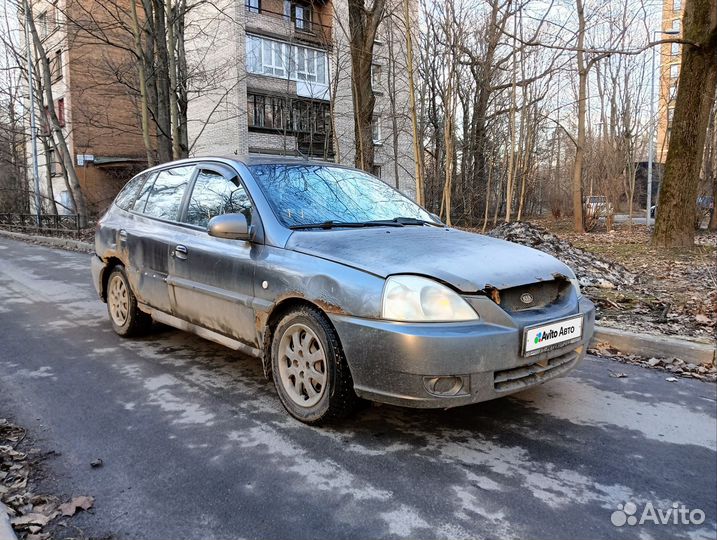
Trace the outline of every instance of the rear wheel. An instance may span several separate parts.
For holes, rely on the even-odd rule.
[[[283,405],[291,415],[305,423],[316,424],[330,419],[346,417],[356,409],[359,401],[353,389],[353,381],[336,333],[324,314],[317,309],[306,306],[290,312],[281,319],[274,334],[271,350],[273,379]]]
[[[107,305],[109,317],[113,329],[119,336],[130,337],[146,333],[151,326],[152,320],[149,315],[139,310],[136,298],[131,289],[123,267],[119,265],[113,268],[107,282]]]

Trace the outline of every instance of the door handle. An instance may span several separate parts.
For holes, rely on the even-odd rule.
[[[185,260],[187,259],[188,251],[187,247],[183,245],[176,245],[172,253],[172,255],[178,259]]]
[[[122,242],[126,241],[127,239],[127,231],[123,229],[120,229],[118,233],[119,240]]]

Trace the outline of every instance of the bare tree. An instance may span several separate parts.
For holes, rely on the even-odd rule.
[[[365,0],[348,0],[352,80],[356,153],[355,162],[356,166],[371,173],[374,165],[373,124],[375,100],[372,84],[371,70],[373,61],[373,53],[378,27],[385,15],[386,0],[373,0],[372,5],[367,5]]]
[[[686,0],[684,20],[684,38],[690,42],[683,46],[681,74],[679,80],[671,134],[668,149],[653,240],[654,245],[664,247],[690,247],[694,245],[694,229],[697,194],[708,125],[711,112],[714,108],[715,94],[717,86],[717,4],[712,0]]]

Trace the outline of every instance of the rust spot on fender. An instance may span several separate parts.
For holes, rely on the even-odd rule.
[[[318,306],[325,312],[330,313],[341,315],[345,315],[346,311],[339,306],[328,301],[320,299],[314,299],[313,302]]]

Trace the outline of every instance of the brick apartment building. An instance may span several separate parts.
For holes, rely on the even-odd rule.
[[[660,76],[658,110],[656,161],[663,164],[666,160],[670,130],[674,111],[677,86],[681,65],[681,59],[682,49],[679,43],[667,43],[660,46]],[[662,17],[662,31],[676,31],[681,33],[682,29],[681,25],[684,11],[684,0],[663,0]]]
[[[353,165],[355,159],[353,106],[349,41],[348,0],[227,0],[198,8],[192,12],[192,24],[202,31],[187,41],[187,55],[209,73],[219,70],[223,74],[220,83],[192,99],[188,109],[189,139],[195,143],[192,152],[196,155],[216,154],[244,156],[255,154],[296,155]],[[408,88],[404,31],[399,21],[387,17],[380,25],[374,46],[373,85],[376,99],[373,132],[375,149],[374,174],[411,197],[415,196],[413,144],[408,111]],[[402,0],[393,0],[387,11],[402,13]],[[414,3],[413,14],[418,12]]]
[[[223,155],[243,157],[253,154],[302,156],[354,165],[355,153],[347,0],[219,0],[198,4],[188,13],[185,39],[190,73],[188,119],[190,155]],[[81,30],[82,24],[113,27],[96,0],[34,0],[33,10],[36,23],[52,65],[54,106],[63,127],[90,210],[101,211],[134,172],[146,166],[146,153],[141,134],[138,97],[127,86],[116,81],[113,69],[127,64],[128,53],[117,47],[102,44]],[[382,22],[374,48],[373,80],[376,97],[374,124],[375,165],[373,173],[410,196],[415,196],[413,147],[408,110],[408,92],[404,32],[388,18]],[[51,150],[47,156],[38,142],[41,183],[43,194],[46,175],[51,174],[55,199],[65,205],[68,200],[60,161]],[[132,40],[127,31],[112,36],[116,42]],[[113,0],[114,4],[129,10],[129,0]],[[390,9],[400,12],[403,0],[388,0],[398,3]],[[40,110],[40,132],[48,131]]]
[[[32,4],[35,23],[51,65],[54,106],[63,128],[89,209],[96,212],[106,207],[120,188],[135,171],[146,166],[146,154],[142,139],[136,102],[125,86],[112,79],[110,65],[119,65],[124,61],[121,49],[90,40],[78,31],[76,22],[85,21],[91,16],[100,24],[102,19],[95,0],[35,0]],[[48,142],[49,125],[44,110],[37,106],[36,115],[39,135],[38,139],[40,186],[42,194],[47,196],[46,179],[50,176],[56,201],[69,207],[69,198],[60,160],[55,151],[43,144]],[[27,155],[31,160],[31,148],[28,140]],[[120,40],[128,37],[118,33],[116,39]],[[68,213],[67,209],[57,208],[62,213]]]

